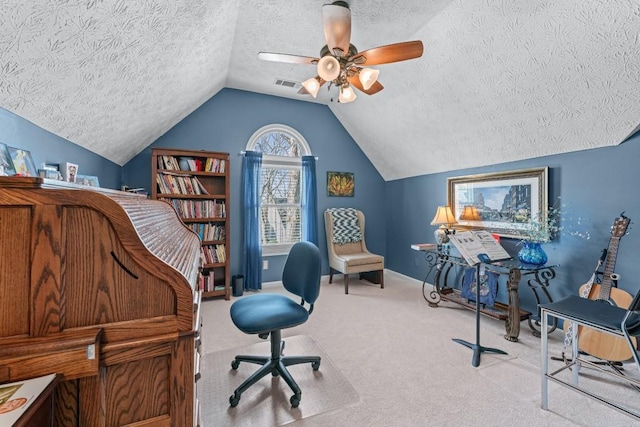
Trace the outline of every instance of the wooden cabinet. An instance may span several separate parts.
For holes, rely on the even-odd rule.
[[[230,299],[229,224],[229,195],[230,191],[229,172],[229,153],[191,150],[163,149],[152,149],[152,198],[168,202],[175,208],[182,221],[200,237],[204,262],[199,286],[203,293],[203,297],[224,296],[226,300]]]
[[[183,427],[197,424],[196,370],[200,296],[197,287],[200,264],[200,240],[180,220],[170,205],[133,194],[35,178],[0,176],[0,353],[0,383],[55,373],[61,377],[55,391],[54,426],[102,426],[145,425]]]

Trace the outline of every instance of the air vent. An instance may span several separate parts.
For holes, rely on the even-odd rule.
[[[278,78],[274,80],[274,84],[277,85],[286,87],[291,88],[298,88],[302,85],[299,83],[294,81],[282,79]]]

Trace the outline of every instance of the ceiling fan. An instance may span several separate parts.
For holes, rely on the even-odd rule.
[[[355,100],[356,95],[354,87],[368,95],[372,95],[382,90],[383,86],[378,80],[379,70],[367,67],[412,59],[422,56],[423,50],[423,43],[418,40],[386,45],[359,52],[354,45],[350,43],[351,33],[351,14],[348,3],[344,1],[336,1],[322,6],[322,13],[324,32],[327,44],[321,49],[319,58],[280,53],[258,52],[258,58],[269,61],[313,65],[317,65],[317,75],[303,82],[303,87],[298,93],[311,94],[315,99],[321,86],[329,82],[329,89],[333,85],[340,89],[339,102],[346,103]]]

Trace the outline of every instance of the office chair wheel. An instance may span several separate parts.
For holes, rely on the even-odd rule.
[[[231,366],[233,370],[237,370],[239,366],[240,361],[234,360],[231,362]]]
[[[297,408],[299,405],[300,401],[300,397],[297,395],[293,395],[292,397],[291,395],[290,401],[292,408]]]
[[[312,368],[314,371],[318,371],[318,370],[320,366],[320,361],[316,362],[312,362],[311,364]]]
[[[235,407],[238,405],[240,398],[239,396],[236,396],[236,394],[233,394],[229,399],[229,403],[231,407]]]

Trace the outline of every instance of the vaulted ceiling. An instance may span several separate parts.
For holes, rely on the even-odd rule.
[[[640,125],[640,4],[635,0],[349,0],[352,18],[352,43],[360,50],[410,40],[422,40],[425,54],[419,59],[378,66],[384,90],[370,97],[361,92],[354,103],[337,104],[337,92],[323,87],[317,99],[297,93],[299,89],[273,84],[277,78],[298,83],[316,74],[313,66],[259,61],[259,50],[316,57],[325,43],[320,8],[331,0],[226,0],[204,1],[180,0],[12,0],[0,2],[0,106],[53,133],[122,165],[225,87],[326,104],[386,180],[619,144]]]

